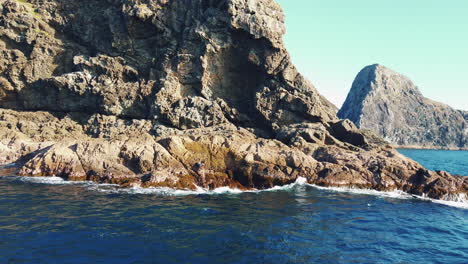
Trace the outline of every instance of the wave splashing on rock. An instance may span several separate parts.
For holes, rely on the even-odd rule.
[[[216,1],[194,0],[172,1],[163,0],[151,1],[128,0],[110,1],[94,0],[72,1],[58,0],[25,2],[12,0],[0,0],[1,21],[0,26],[0,66],[9,70],[0,72],[0,164],[16,163],[14,167],[0,171],[0,175],[49,176],[59,177],[69,181],[90,181],[127,187],[156,188],[172,188],[196,192],[200,188],[212,191],[227,187],[244,191],[269,189],[294,183],[301,176],[309,183],[322,186],[351,187],[387,191],[396,189],[417,195],[427,194],[430,198],[454,197],[468,192],[465,179],[447,173],[427,171],[419,164],[400,155],[383,140],[367,131],[360,130],[350,121],[337,119],[336,107],[318,93],[317,89],[296,70],[282,41],[285,32],[283,11],[274,0],[238,0]]]
[[[389,191],[378,191],[370,189],[365,189],[342,187],[325,187],[312,184],[308,184],[306,178],[300,177],[293,183],[282,186],[275,186],[269,189],[261,190],[243,190],[227,187],[222,187],[211,190],[199,187],[195,190],[184,190],[165,187],[153,187],[147,188],[135,187],[123,188],[118,185],[112,184],[98,184],[94,182],[74,182],[66,181],[58,177],[14,177],[8,176],[8,178],[13,178],[23,182],[36,184],[55,185],[73,185],[82,186],[88,190],[111,194],[149,195],[154,195],[166,197],[200,195],[239,195],[249,193],[256,193],[284,191],[291,192],[301,192],[306,191],[303,187],[307,187],[328,192],[347,193],[355,195],[365,195],[376,196],[384,198],[401,199],[419,199],[458,208],[468,209],[468,198],[464,195],[460,195],[456,197],[450,197],[441,200],[429,198],[425,195],[420,196],[409,194],[399,190]]]

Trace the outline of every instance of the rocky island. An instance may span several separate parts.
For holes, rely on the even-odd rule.
[[[425,98],[415,84],[407,77],[381,65],[375,64],[364,68],[357,76],[345,102],[338,113],[339,118],[351,119],[359,128],[371,130],[389,142],[397,146],[402,147],[443,149],[468,149],[468,115],[463,111],[454,109],[447,105]]]
[[[337,119],[337,108],[324,98],[294,67],[282,41],[285,32],[283,11],[274,0],[177,0],[88,0],[78,1],[56,0],[0,0],[0,163],[6,165],[1,172],[26,176],[58,176],[71,181],[90,181],[119,184],[123,186],[168,187],[183,189],[230,187],[242,189],[263,189],[294,182],[299,176],[316,185],[403,191],[437,199],[464,201],[468,191],[468,178],[427,170],[417,163],[401,155],[383,140],[367,131],[359,130],[351,121]]]

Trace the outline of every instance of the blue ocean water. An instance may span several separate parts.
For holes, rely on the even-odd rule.
[[[444,170],[456,175],[468,176],[468,151],[461,151],[439,150],[429,150],[407,149],[398,149],[399,152],[406,156],[411,158],[424,166],[428,169],[433,170]]]
[[[468,210],[413,198],[395,193],[372,195],[320,189],[309,185],[299,184],[264,192],[236,193],[223,192],[208,194],[186,193],[167,190],[118,189],[114,186],[100,186],[89,183],[65,183],[56,179],[34,179],[14,177],[1,177],[0,182],[0,263],[232,263],[455,263],[466,264],[468,259]]]

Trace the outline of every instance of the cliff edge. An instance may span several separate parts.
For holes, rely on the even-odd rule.
[[[154,1],[132,0],[88,0],[78,1],[56,0],[0,0],[0,163],[7,165],[2,170],[25,176],[57,176],[70,180],[86,180],[125,186],[166,187],[189,189],[227,186],[243,189],[262,189],[291,183],[303,176],[308,182],[324,186],[340,186],[386,190],[400,190],[439,199],[464,201],[468,190],[466,178],[426,170],[419,164],[402,156],[371,133],[357,129],[349,120],[339,120],[336,116],[337,109],[297,72],[283,44],[284,16],[279,5],[272,0],[236,0],[216,1],[206,0]]]

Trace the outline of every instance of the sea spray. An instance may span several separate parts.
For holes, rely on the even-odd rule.
[[[297,187],[306,186],[329,192],[334,192],[347,193],[359,195],[370,195],[384,198],[401,199],[418,199],[459,208],[468,209],[468,201],[465,196],[461,195],[456,197],[453,201],[447,200],[440,200],[429,198],[425,196],[420,196],[409,194],[399,190],[387,191],[380,191],[369,189],[364,189],[344,187],[325,187],[307,183],[307,179],[303,177],[298,177],[295,182],[287,185],[279,186],[275,186],[269,189],[259,190],[254,189],[245,191],[228,187],[222,187],[211,190],[199,187],[195,190],[183,190],[164,187],[159,187],[145,188],[139,187],[121,188],[117,185],[111,184],[99,184],[87,181],[78,181],[76,182],[64,180],[58,177],[25,177],[9,176],[9,178],[19,179],[20,181],[40,184],[59,185],[81,185],[90,190],[106,193],[117,193],[138,194],[149,195],[172,196],[207,195],[239,195],[245,193],[257,193],[283,191],[295,191]]]

